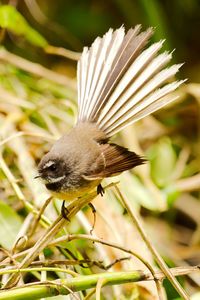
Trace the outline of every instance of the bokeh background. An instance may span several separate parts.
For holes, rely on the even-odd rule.
[[[181,75],[184,77],[188,77],[190,81],[200,82],[199,71],[200,60],[199,56],[200,48],[200,42],[198,33],[200,26],[200,4],[198,0],[182,0],[170,1],[146,0],[104,1],[106,2],[82,0],[72,1],[66,0],[50,1],[46,0],[32,1],[11,1],[24,16],[28,21],[30,25],[37,30],[53,45],[60,46],[76,51],[81,51],[84,45],[90,45],[96,36],[104,34],[110,27],[117,28],[123,24],[127,29],[141,23],[144,29],[150,26],[157,28],[153,39],[156,41],[160,39],[166,39],[165,48],[169,50],[175,49],[174,58],[177,61],[186,62]],[[13,50],[22,52],[25,50],[17,43],[11,43],[7,40],[8,44]],[[38,60],[41,56],[35,51],[27,51],[26,55]],[[54,58],[50,57],[47,63],[51,62]],[[2,4],[7,4],[9,1],[1,1]],[[45,62],[44,57],[42,57],[43,64]],[[18,46],[19,49],[12,48]]]
[[[102,35],[110,28],[119,28],[123,23],[126,29],[141,23],[143,30],[150,26],[155,27],[155,33],[151,41],[165,39],[164,50],[174,50],[173,63],[185,62],[177,76],[180,79],[188,78],[187,82],[178,90],[179,100],[164,109],[128,128],[115,138],[115,141],[148,158],[149,163],[130,172],[126,172],[114,180],[120,180],[120,188],[126,196],[143,224],[152,242],[170,267],[199,265],[200,259],[200,80],[200,2],[196,0],[122,0],[93,1],[85,0],[59,0],[55,1],[35,0],[6,1],[0,0],[0,145],[1,149],[0,160],[0,247],[10,252],[18,236],[28,235],[27,244],[14,250],[19,252],[32,246],[44,233],[46,227],[59,215],[61,203],[55,198],[45,212],[45,219],[33,229],[29,229],[36,218],[33,212],[39,210],[49,195],[41,182],[33,179],[37,172],[37,165],[43,154],[47,152],[53,141],[75,124],[77,111],[76,76],[77,58],[83,47],[90,45],[97,36]],[[154,259],[113,192],[109,190],[103,199],[97,198],[94,202],[97,212],[97,219],[94,233],[99,237],[122,245],[139,253],[156,268]],[[44,252],[46,259],[89,258],[93,260],[101,260],[107,264],[122,257],[122,253],[110,248],[98,247],[94,244],[81,239],[65,245],[62,251],[57,248],[47,247]],[[129,285],[103,290],[102,299],[158,299],[155,287],[152,283],[136,285]],[[93,222],[93,214],[86,207],[62,234],[73,233],[89,233]],[[200,273],[193,273],[179,279],[183,287],[190,295],[192,300],[200,299]],[[147,269],[135,259],[116,264],[112,270]],[[169,282],[164,279],[165,299],[174,300],[181,299]],[[84,275],[102,271],[101,268],[93,267],[84,268],[73,266],[72,269]],[[23,282],[31,282],[41,278],[39,273],[24,275]],[[48,279],[54,279],[62,275],[53,273]]]

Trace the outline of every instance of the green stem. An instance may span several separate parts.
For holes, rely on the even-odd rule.
[[[141,281],[147,279],[143,272],[139,271],[130,271],[128,272],[111,272],[85,276],[80,276],[75,278],[67,279],[63,279],[56,282],[48,283],[50,282],[45,282],[41,284],[29,285],[23,287],[15,288],[1,292],[0,295],[0,300],[34,300],[42,298],[50,297],[58,295],[67,295],[71,291],[75,292],[92,288],[96,286],[99,280],[104,280],[104,286],[107,285],[123,284],[125,283]]]

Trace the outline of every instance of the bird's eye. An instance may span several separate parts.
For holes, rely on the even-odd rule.
[[[51,171],[55,171],[57,168],[56,164],[52,164],[51,167],[50,165],[48,169]]]

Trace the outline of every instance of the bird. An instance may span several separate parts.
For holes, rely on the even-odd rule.
[[[111,177],[145,163],[146,159],[132,151],[111,141],[111,137],[123,129],[177,99],[178,96],[172,93],[186,80],[175,80],[174,76],[183,64],[168,65],[172,57],[172,52],[165,51],[160,53],[164,40],[159,41],[147,46],[154,32],[153,27],[142,31],[141,25],[137,25],[126,32],[123,26],[115,30],[110,29],[101,37],[97,37],[90,47],[84,47],[82,54],[78,62],[77,73],[78,110],[76,123],[72,129],[56,141],[48,153],[43,156],[38,166],[38,175],[52,194],[65,201],[78,198],[96,189],[98,193],[103,194],[103,189],[101,183],[104,178]]]

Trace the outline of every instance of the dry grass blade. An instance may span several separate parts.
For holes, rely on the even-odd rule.
[[[23,58],[9,52],[5,49],[1,47],[0,50],[0,60],[14,65],[19,68],[31,73],[37,76],[47,78],[47,79],[62,85],[67,86],[72,89],[75,90],[76,88],[76,84],[71,78],[67,78],[66,76],[56,73],[46,68],[39,64],[31,62]]]
[[[134,213],[132,208],[129,203],[123,195],[117,186],[115,186],[115,189],[122,203],[127,210],[130,217],[136,227],[140,233],[147,246],[155,258],[159,266],[163,272],[172,284],[177,291],[182,297],[183,299],[188,300],[189,300],[189,297],[185,291],[173,275],[170,270],[153,245],[145,232],[138,218]]]
[[[79,60],[81,53],[76,52],[72,51],[69,50],[61,47],[55,47],[51,45],[48,45],[45,49],[46,52],[50,54],[62,56],[66,58],[71,59],[76,61]]]
[[[64,219],[61,214],[58,218],[57,218],[47,231],[45,235],[41,237],[24,259],[22,261],[19,265],[19,270],[23,268],[25,268],[31,264],[31,263],[41,252],[50,242],[53,238],[60,230],[60,229],[64,227],[65,224],[69,223],[69,220],[84,206],[91,202],[94,197],[96,196],[96,192],[94,192],[80,199],[76,200],[69,204],[67,208],[68,212],[67,216],[68,220]],[[15,275],[11,276],[7,283],[6,282],[5,288],[15,285],[17,281],[18,282],[19,279],[18,274],[13,274]]]

